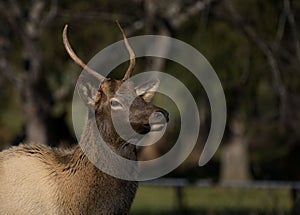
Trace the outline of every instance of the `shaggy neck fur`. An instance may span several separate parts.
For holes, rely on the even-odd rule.
[[[86,214],[128,214],[137,189],[137,182],[118,179],[111,176],[101,171],[90,162],[89,158],[94,159],[101,164],[110,164],[109,156],[101,151],[97,137],[98,131],[97,127],[93,121],[88,120],[84,130],[80,144],[69,150],[54,149],[44,145],[32,144],[21,145],[0,152],[0,214],[31,214],[35,215],[44,214],[73,214],[77,215]],[[112,149],[117,153],[129,155],[130,159],[136,159],[133,149],[129,147],[125,150],[118,150],[114,147]],[[87,148],[89,159],[80,147]]]
[[[75,147],[70,155],[68,164],[63,167],[60,171],[62,177],[68,178],[58,188],[61,194],[58,201],[65,205],[61,208],[66,208],[70,210],[75,214],[92,214],[96,213],[107,214],[126,214],[129,212],[137,187],[137,182],[128,181],[115,178],[101,171],[91,163],[88,157],[92,159],[93,162],[102,162],[100,163],[110,162],[110,158],[108,154],[102,152],[99,140],[99,131],[95,123],[95,120],[88,118],[81,140],[79,145]],[[119,142],[108,143],[113,151],[130,159],[136,160],[135,149],[131,144],[127,145],[125,141],[120,138],[115,138],[110,141],[115,141],[119,140]],[[82,150],[80,146],[84,146],[85,154]],[[117,145],[121,147],[113,147]]]

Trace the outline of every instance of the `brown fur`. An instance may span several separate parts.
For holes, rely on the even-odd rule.
[[[107,79],[85,65],[74,52],[69,43],[67,36],[67,24],[63,32],[63,40],[66,50],[74,61],[88,72],[88,74],[99,80],[103,81],[97,92],[84,77],[80,76],[78,87],[78,92],[88,109],[88,116],[81,139],[79,144],[68,150],[63,150],[35,144],[13,147],[0,153],[0,214],[36,215],[45,214],[53,215],[68,214],[128,214],[137,189],[137,182],[118,179],[103,172],[93,165],[86,155],[95,163],[108,166],[114,171],[121,171],[130,174],[134,173],[133,169],[109,165],[111,161],[109,153],[102,152],[99,140],[99,132],[110,149],[119,155],[132,160],[136,160],[136,153],[135,146],[128,143],[119,136],[112,123],[112,113],[116,118],[122,133],[121,137],[137,139],[135,133],[144,134],[158,128],[168,120],[168,113],[164,110],[155,106],[150,103],[153,93],[158,86],[158,80],[153,81],[135,88],[132,82],[127,81],[134,67],[135,61],[135,55],[128,42],[124,31],[118,24],[123,35],[126,48],[130,55],[130,65],[123,79],[119,80]],[[125,130],[130,122],[136,132]],[[149,117],[154,115],[150,126]],[[85,150],[85,154],[80,147],[81,145]],[[135,98],[131,104],[130,98]],[[129,112],[129,122],[126,114]],[[95,119],[91,116],[95,115]]]
[[[35,144],[23,145],[17,147],[13,147],[0,153],[0,214],[79,214],[128,214],[137,189],[137,182],[118,179],[106,174],[94,166],[85,155],[79,145],[74,146],[72,149],[66,150]],[[117,96],[116,92],[123,82],[121,81],[107,79],[102,83],[96,96],[94,105],[90,107],[87,121],[80,142],[81,146],[97,147],[98,144],[97,135],[99,131],[108,144],[111,149],[120,155],[132,160],[136,160],[135,148],[134,145],[128,144],[124,147],[125,141],[118,136],[112,124],[110,116],[111,112],[110,99]],[[134,123],[137,131],[141,131],[141,133],[149,132],[149,130],[144,131],[144,125],[148,123],[149,116],[154,112],[162,112],[167,119],[167,112],[143,100],[142,97],[138,97],[133,103],[130,113],[130,122]],[[133,84],[129,82],[125,86],[125,92],[120,91],[119,100],[126,106],[126,97],[136,96]],[[109,162],[109,157],[99,151],[91,156],[95,156],[102,163]],[[95,124],[95,120],[90,120],[90,114],[95,110],[97,126]],[[121,122],[125,120],[120,113]]]
[[[137,188],[137,183],[118,179],[108,175],[102,172],[93,165],[83,153],[79,145],[70,150],[63,150],[55,149],[42,145],[32,144],[30,145],[21,145],[17,147],[13,147],[0,153],[0,214],[126,214],[128,213]]]

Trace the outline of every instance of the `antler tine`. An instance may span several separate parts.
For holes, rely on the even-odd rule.
[[[67,33],[68,25],[65,25],[62,36],[63,37],[63,41],[65,48],[69,55],[74,61],[76,63],[80,66],[90,74],[101,81],[104,79],[105,79],[105,77],[101,75],[94,70],[87,66],[75,53],[71,46],[67,37]]]
[[[118,21],[117,19],[116,22],[123,36],[126,48],[128,51],[130,55],[130,64],[123,78],[123,80],[127,80],[130,76],[135,66],[135,54],[130,45],[128,42],[126,35],[124,31]]]

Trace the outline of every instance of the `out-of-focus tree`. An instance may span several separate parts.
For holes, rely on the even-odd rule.
[[[244,124],[240,127],[246,127],[247,133],[239,144],[243,146],[240,153],[245,152],[249,145],[244,142],[250,142],[250,147],[259,149],[268,148],[268,153],[263,152],[266,159],[281,160],[282,162],[272,170],[278,172],[276,177],[283,179],[287,177],[287,172],[283,172],[283,166],[293,166],[293,162],[284,163],[284,158],[296,158],[292,154],[299,149],[299,136],[297,131],[299,127],[299,97],[296,92],[299,92],[299,74],[296,68],[299,68],[299,38],[295,16],[298,4],[292,7],[290,0],[276,1],[277,2],[266,1],[262,2],[256,1],[241,3],[237,1],[224,0],[222,6],[222,10],[214,11],[214,15],[222,22],[227,23],[230,28],[238,34],[248,40],[252,48],[244,46],[244,50],[250,50],[250,65],[246,62],[250,67],[245,73],[240,76],[243,81],[234,85],[238,92],[229,96],[230,107],[229,112],[229,125],[236,120],[234,116],[243,114]],[[235,166],[236,149],[233,141],[222,149],[224,157],[228,158],[227,165],[223,165],[224,168],[234,170]],[[261,177],[269,177],[260,170],[253,168],[254,175]],[[242,62],[245,60],[240,58],[230,62],[236,64],[237,60]],[[239,104],[230,102],[233,99],[242,101]],[[275,148],[279,146],[282,153],[276,152]],[[245,163],[241,156],[240,162],[242,167]],[[267,154],[272,156],[267,158]],[[232,51],[236,51],[240,48],[238,48]],[[242,48],[244,44],[240,44]]]
[[[248,180],[252,178],[269,179],[296,179],[300,177],[296,167],[299,162],[298,155],[300,148],[299,126],[300,120],[299,71],[300,53],[298,28],[300,2],[286,0],[246,1],[242,2],[235,0],[170,0],[164,1],[150,0],[114,1],[96,0],[86,1],[54,0],[50,1],[34,0],[29,2],[9,0],[0,3],[0,58],[1,116],[14,112],[17,106],[22,114],[11,119],[2,118],[0,122],[0,138],[5,136],[11,125],[19,121],[24,125],[24,133],[28,141],[32,141],[54,145],[67,139],[72,141],[71,126],[67,126],[67,121],[70,117],[70,104],[76,78],[81,69],[72,62],[64,51],[61,39],[61,31],[65,23],[69,23],[70,39],[78,55],[87,61],[98,51],[121,38],[120,32],[114,23],[115,18],[120,21],[128,36],[144,34],[158,34],[171,36],[189,43],[203,53],[211,63],[220,78],[225,91],[228,108],[228,126],[220,150],[208,166],[199,170],[197,162],[210,126],[210,116],[209,107],[205,93],[191,75],[179,65],[162,59],[137,59],[137,67],[135,71],[162,70],[180,79],[187,85],[198,102],[201,113],[201,136],[195,151],[177,172],[187,174],[187,170],[191,170],[191,175],[199,175],[209,177],[221,176],[225,181]],[[167,144],[153,146],[150,158],[159,156],[171,147]],[[170,134],[175,140],[177,134]],[[162,45],[163,52],[168,49]],[[22,133],[16,140],[22,139]],[[111,74],[120,77],[116,72]],[[215,169],[210,170],[210,165]]]
[[[69,1],[61,1],[53,0],[49,1],[37,0],[26,2],[10,0],[0,3],[1,18],[0,47],[1,52],[0,67],[0,72],[6,80],[9,80],[13,88],[16,89],[19,100],[21,110],[23,114],[22,125],[19,132],[24,134],[19,135],[15,142],[25,138],[24,142],[35,142],[50,145],[57,145],[63,142],[69,144],[75,142],[70,130],[66,122],[68,111],[65,104],[68,99],[69,103],[76,80],[76,76],[67,72],[71,68],[66,68],[64,60],[69,59],[63,50],[60,36],[63,25],[67,22],[71,22],[81,26],[83,22],[88,22],[89,19],[104,20],[109,20],[113,25],[114,14],[108,12],[113,5],[103,1],[97,4],[96,1],[87,3],[83,2],[74,3]],[[101,13],[91,6],[94,4],[100,7],[104,5],[107,12]],[[89,38],[89,42],[96,42],[95,38]],[[93,44],[89,44],[83,48],[88,49]],[[85,36],[89,36],[88,27]],[[106,33],[106,37],[112,36]],[[69,75],[71,79],[67,80]],[[12,93],[11,96],[17,96]]]

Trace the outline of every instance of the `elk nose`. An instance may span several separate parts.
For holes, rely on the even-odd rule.
[[[163,109],[160,109],[158,110],[152,114],[154,119],[155,119],[155,121],[161,122],[165,122],[163,121],[168,122],[169,120],[169,113]]]
[[[168,121],[169,123],[169,114],[166,110],[162,109],[161,109],[155,113],[161,114],[160,115],[160,117],[164,117],[167,123]],[[162,113],[163,116],[161,116]]]
[[[149,124],[151,127],[151,131],[160,131],[164,128],[166,124],[169,120],[168,112],[162,109],[160,109],[151,114],[151,115],[149,119]]]

